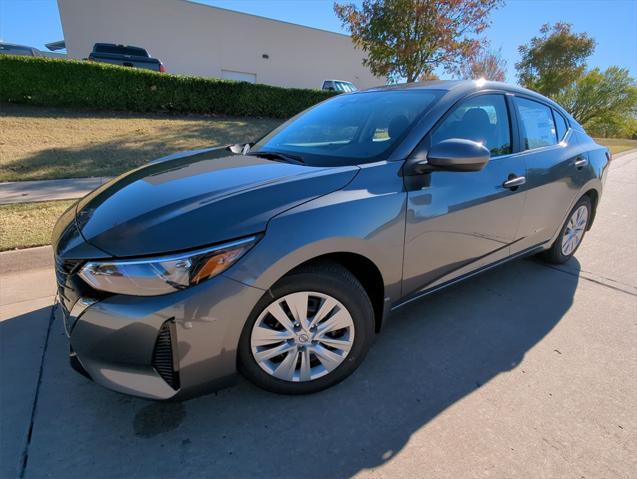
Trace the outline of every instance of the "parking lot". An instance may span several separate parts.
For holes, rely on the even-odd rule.
[[[594,226],[573,261],[555,268],[531,258],[513,262],[405,307],[393,317],[360,369],[341,385],[313,396],[287,397],[264,392],[238,378],[236,386],[183,403],[158,403],[124,396],[101,388],[70,370],[66,340],[59,320],[54,320],[51,305],[55,289],[49,247],[0,255],[1,412],[1,477],[172,477],[434,477],[438,478],[479,477],[634,477],[637,473],[637,153],[633,152],[614,159]]]

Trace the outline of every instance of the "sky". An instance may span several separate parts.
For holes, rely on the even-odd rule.
[[[501,48],[502,55],[507,62],[507,81],[516,82],[514,65],[520,59],[516,48],[537,35],[542,24],[560,21],[572,23],[575,32],[588,32],[597,42],[596,52],[588,61],[589,68],[598,67],[602,69],[615,65],[628,68],[633,77],[637,79],[637,0],[507,0],[505,5],[491,14],[491,26],[483,35],[487,37],[495,49]],[[22,44],[44,49],[44,43],[64,39],[56,0],[0,0],[0,41]],[[337,32],[347,33],[333,12],[331,0],[197,0],[201,3]]]

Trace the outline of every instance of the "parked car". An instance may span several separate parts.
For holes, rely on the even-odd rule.
[[[34,57],[41,56],[39,50],[35,48],[23,45],[0,42],[0,54],[6,54],[22,56],[30,56]]]
[[[57,223],[53,237],[59,296],[74,367],[101,385],[126,393],[157,399],[182,398],[219,386],[238,369],[258,386],[280,393],[299,394],[320,391],[346,378],[359,366],[390,313],[409,303],[506,261],[537,253],[551,263],[564,263],[574,255],[594,220],[610,159],[608,149],[596,143],[564,109],[549,99],[522,88],[491,82],[455,81],[385,87],[334,97],[292,118],[255,143],[174,154],[110,180],[66,211]]]
[[[89,55],[88,60],[93,61],[131,67],[147,69],[162,72],[166,71],[164,66],[160,60],[151,57],[145,49],[140,47],[107,43],[96,43],[92,51]]]
[[[345,92],[351,92],[358,91],[358,89],[353,83],[345,81],[339,80],[324,80],[322,86],[322,90],[334,91]]]

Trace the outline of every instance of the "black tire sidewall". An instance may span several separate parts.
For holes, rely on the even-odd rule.
[[[354,278],[342,277],[341,275],[301,272],[284,277],[259,300],[245,324],[240,338],[238,352],[238,368],[250,380],[260,387],[273,392],[287,394],[308,394],[328,388],[340,382],[351,374],[361,363],[370,347],[374,333],[374,323],[373,310],[370,300],[361,285]],[[354,322],[354,343],[346,358],[335,370],[320,378],[305,382],[289,382],[271,376],[258,365],[252,354],[250,339],[253,326],[259,316],[268,305],[286,295],[300,291],[312,291],[329,295],[341,302],[348,310]]]

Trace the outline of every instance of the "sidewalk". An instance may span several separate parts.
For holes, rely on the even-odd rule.
[[[6,182],[0,184],[0,205],[6,204],[48,201],[81,198],[99,186],[111,179],[108,177],[93,177],[89,178],[78,178],[51,180]],[[621,157],[637,152],[637,148],[613,155],[615,160]]]
[[[634,477],[637,466],[637,365],[635,361],[637,294],[637,247],[637,153],[612,162],[596,221],[573,260],[557,269],[532,259],[514,261],[399,310],[376,340],[361,368],[337,387],[309,396],[282,396],[264,392],[242,380],[235,387],[180,403],[152,402],[105,390],[70,369],[68,362],[69,346],[59,316],[52,315],[55,281],[50,247],[0,253],[0,432],[0,477],[295,477],[306,475],[321,477],[421,478],[428,470],[435,477]],[[289,451],[285,461],[272,460],[272,451]]]
[[[93,177],[89,178],[79,178],[37,181],[11,182],[0,183],[0,204],[24,203],[46,201],[70,199],[81,198],[110,179],[109,177]]]

